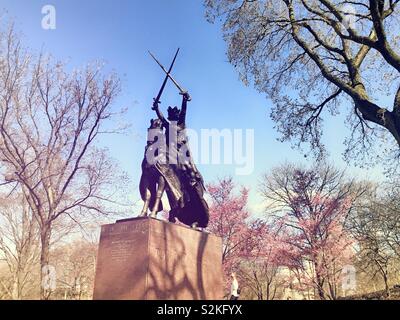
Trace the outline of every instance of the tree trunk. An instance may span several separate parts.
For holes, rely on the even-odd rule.
[[[49,258],[50,242],[51,230],[50,225],[46,225],[42,227],[41,234],[41,248],[40,265],[41,269],[40,276],[40,281],[41,285],[40,290],[40,296],[41,300],[47,300],[51,292],[51,286],[49,281],[51,281],[49,271]]]
[[[388,278],[386,274],[384,274],[383,277],[384,282],[385,286],[385,293],[386,297],[389,297],[390,296],[390,292],[388,282]]]
[[[321,284],[318,280],[318,293],[320,300],[326,300],[325,295]]]
[[[315,275],[315,279],[318,295],[320,300],[326,300],[323,288],[324,280],[321,276],[319,272],[319,266],[317,262],[317,258],[315,257],[313,257],[313,262]]]
[[[316,277],[317,287],[318,295],[321,301],[322,300],[326,300],[325,295],[323,288],[323,280],[318,272],[316,272]]]
[[[12,283],[11,293],[12,291],[11,299],[14,300],[20,300],[18,284],[18,275],[14,275],[13,284]]]

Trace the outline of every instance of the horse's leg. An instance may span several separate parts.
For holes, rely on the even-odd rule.
[[[150,192],[148,180],[146,180],[145,184],[143,190],[144,188],[144,203],[143,208],[141,212],[140,216],[147,216],[147,213],[149,206],[151,196],[151,192]]]
[[[158,180],[158,184],[157,188],[156,197],[155,201],[154,206],[150,215],[152,217],[156,217],[158,210],[159,205],[163,194],[165,189],[165,180],[163,176],[161,175],[160,175]]]

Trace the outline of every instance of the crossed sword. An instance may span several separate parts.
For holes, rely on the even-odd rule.
[[[164,72],[166,75],[160,90],[156,98],[154,98],[154,103],[160,103],[160,99],[168,79],[169,78],[174,84],[178,89],[182,95],[188,92],[181,86],[179,84],[171,75],[171,71],[175,62],[175,61],[180,49],[178,48],[168,71],[165,68],[153,54],[149,51],[148,51],[151,56],[161,68]],[[189,99],[190,101],[190,96]]]

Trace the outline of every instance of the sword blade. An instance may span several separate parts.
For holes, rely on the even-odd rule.
[[[160,102],[160,99],[166,84],[169,77],[167,75],[164,80],[157,96],[155,99],[155,102],[158,103]],[[170,73],[172,69],[178,54],[180,49],[178,48],[176,52],[172,62],[169,69],[168,73]],[[158,60],[155,57],[150,51],[148,51],[149,53],[158,64],[160,64]]]
[[[149,52],[152,57],[161,68],[164,72],[165,74],[166,72],[166,77],[170,78],[170,79],[175,85],[181,93],[187,92],[178,84],[178,83],[171,75],[171,70],[169,70],[167,71],[164,66],[160,63],[154,55],[149,51]]]
[[[173,82],[180,92],[180,93],[184,93],[187,91],[181,87],[176,80],[172,77],[170,73],[167,73],[167,75],[172,82]],[[165,73],[165,70],[164,71]]]

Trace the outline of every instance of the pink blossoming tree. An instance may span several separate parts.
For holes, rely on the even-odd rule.
[[[353,184],[344,180],[344,174],[328,166],[321,168],[314,167],[310,169],[297,168],[290,165],[285,165],[273,171],[271,175],[266,176],[261,189],[264,195],[269,202],[269,208],[275,218],[276,224],[280,225],[281,263],[287,267],[296,280],[293,285],[299,291],[312,292],[312,296],[321,299],[335,299],[338,295],[338,287],[343,266],[351,263],[354,241],[344,226],[346,217],[350,210],[356,193]]]
[[[220,179],[217,183],[208,185],[208,190],[210,198],[210,222],[208,227],[209,231],[221,237],[223,242],[223,253],[222,253],[226,290],[228,290],[230,285],[230,276],[231,272],[237,272],[239,277],[240,286],[248,291],[259,299],[268,298],[276,295],[272,292],[272,280],[277,272],[277,267],[274,248],[269,236],[269,229],[265,222],[259,219],[252,219],[250,212],[246,209],[248,198],[248,190],[244,188],[239,189],[235,184],[231,178]],[[266,275],[268,279],[266,286],[261,282],[261,278],[265,279]]]

